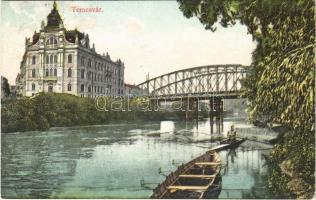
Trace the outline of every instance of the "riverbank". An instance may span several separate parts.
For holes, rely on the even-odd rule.
[[[2,120],[1,127],[1,132],[25,132],[23,131],[47,130],[52,127],[63,127],[106,124],[110,124],[113,122],[128,122],[140,120],[147,120],[158,121],[164,119],[180,119],[185,116],[181,111],[177,112],[159,111],[145,111],[139,109],[140,105],[139,102],[146,102],[146,99],[131,99],[128,103],[123,100],[121,111],[111,110],[102,110],[98,108],[94,99],[87,98],[83,98],[67,94],[49,93],[40,93],[34,97],[28,98],[26,97],[18,99],[9,99],[2,102],[1,116]],[[107,102],[108,106],[112,104],[112,101],[110,98]]]

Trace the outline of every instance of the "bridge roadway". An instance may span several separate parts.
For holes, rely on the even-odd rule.
[[[152,96],[148,96],[150,100],[165,101],[171,101],[190,100],[202,100],[221,99],[236,99],[241,97],[243,91],[241,90],[239,91],[233,91],[218,93],[201,93],[187,94],[169,95]]]

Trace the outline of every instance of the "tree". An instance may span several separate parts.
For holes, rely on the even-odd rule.
[[[315,119],[314,110],[314,96],[315,80],[314,55],[315,31],[314,2],[311,0],[292,0],[288,1],[278,0],[193,0],[188,1],[182,0],[178,0],[180,5],[180,9],[186,17],[191,17],[196,16],[206,28],[215,31],[217,26],[229,27],[239,22],[247,27],[248,31],[257,43],[257,47],[253,53],[253,61],[249,68],[250,74],[244,82],[246,92],[245,94],[250,102],[250,116],[252,120],[263,119],[269,122],[277,122],[289,127],[289,131],[282,144],[278,145],[273,154],[273,158],[279,158],[278,163],[285,159],[291,159],[296,167],[296,172],[300,171],[301,176],[312,185],[314,184],[315,158],[315,148],[314,123]]]

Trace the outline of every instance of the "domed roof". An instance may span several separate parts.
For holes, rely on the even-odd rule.
[[[57,6],[56,1],[54,1],[53,8],[50,13],[47,17],[47,26],[45,27],[49,27],[58,28],[60,24],[61,22],[62,24],[62,20],[60,15],[57,9]]]

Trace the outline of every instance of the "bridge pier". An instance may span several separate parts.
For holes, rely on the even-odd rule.
[[[183,104],[185,107],[185,116],[186,120],[192,120],[195,119],[193,118],[198,119],[199,111],[199,103],[198,99],[190,98],[183,100]]]
[[[213,133],[214,117],[215,117],[216,130],[219,135],[221,131],[221,127],[223,130],[223,100],[220,98],[212,98],[214,99],[210,99],[209,102],[210,109],[209,114],[210,119],[211,133]]]

